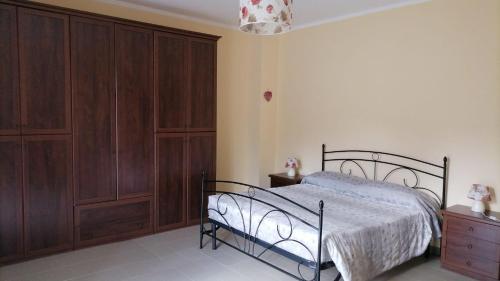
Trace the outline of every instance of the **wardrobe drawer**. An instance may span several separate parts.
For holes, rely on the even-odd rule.
[[[150,233],[153,231],[152,217],[153,213],[153,204],[152,197],[140,198],[102,203],[85,206],[80,206],[75,210],[76,218],[75,232],[76,238],[76,247],[80,247],[113,241],[130,238]]]
[[[453,232],[458,233],[465,234],[472,237],[500,244],[500,235],[498,235],[499,227],[492,225],[481,223],[476,222],[464,219],[460,219],[452,217],[448,217],[447,230],[449,232]]]
[[[459,233],[453,232],[447,232],[446,247],[455,252],[465,255],[470,255],[485,258],[496,262],[500,262],[500,245],[479,239]]]

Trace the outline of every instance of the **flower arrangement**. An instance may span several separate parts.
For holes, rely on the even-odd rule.
[[[298,169],[299,163],[297,159],[297,158],[292,157],[288,157],[284,167],[289,169],[288,174],[288,176],[292,177],[295,176],[296,172],[297,167]]]

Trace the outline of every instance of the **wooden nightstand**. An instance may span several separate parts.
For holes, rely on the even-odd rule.
[[[491,281],[500,280],[500,222],[487,219],[483,215],[472,212],[468,206],[456,205],[446,209],[443,213],[444,217],[443,234],[441,246],[441,263],[443,267],[474,278],[480,280]],[[496,212],[490,212],[492,216],[500,217],[500,213]]]
[[[302,175],[297,175],[294,177],[290,177],[285,173],[278,173],[276,174],[270,174],[269,176],[271,180],[271,187],[278,187],[292,185],[298,184],[302,181],[303,177]]]

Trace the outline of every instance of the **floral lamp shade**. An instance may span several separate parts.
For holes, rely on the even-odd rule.
[[[291,29],[292,13],[292,0],[240,0],[240,30],[254,34],[265,35],[270,35],[277,34],[289,31]]]
[[[469,192],[467,197],[474,200],[471,209],[473,212],[484,213],[485,211],[485,206],[484,202],[491,201],[491,197],[490,192],[488,187],[483,185],[477,184],[473,184]]]
[[[293,157],[289,157],[286,162],[285,164],[285,168],[288,168],[289,170],[287,174],[289,175],[287,176],[294,177],[296,174],[296,169],[298,168],[299,164],[299,160]]]
[[[473,184],[468,194],[468,198],[478,201],[483,201],[483,202],[492,200],[491,199],[490,194],[488,187],[483,185],[477,184]]]

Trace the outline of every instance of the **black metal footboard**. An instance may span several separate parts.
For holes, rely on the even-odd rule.
[[[208,213],[212,212],[219,215],[220,220],[208,219],[207,221],[201,220],[200,225],[200,250],[203,246],[203,239],[205,235],[212,238],[212,249],[216,250],[216,242],[218,241],[262,262],[284,273],[297,280],[310,281],[320,281],[320,270],[334,266],[332,262],[321,263],[323,216],[323,201],[319,201],[318,211],[311,210],[298,203],[280,195],[259,187],[239,182],[207,179],[204,171],[202,175],[201,212],[201,218],[205,218]],[[265,201],[255,197],[256,192],[264,192],[289,203],[317,217],[317,225],[310,223],[296,215]],[[276,233],[279,238],[271,243],[262,238],[261,228],[262,223],[272,214],[282,215],[288,225],[286,230],[280,229],[280,225],[276,224]],[[303,243],[292,237],[294,225],[299,223],[317,232],[317,250],[316,254]],[[270,251],[274,252],[297,263],[297,269],[292,272],[264,259],[263,255]],[[224,198],[229,200],[239,212],[241,219],[241,226],[239,230],[226,219],[228,208],[222,209],[219,203]],[[232,184],[248,188],[246,194],[226,191],[220,191],[206,188],[210,184]],[[292,253],[279,246],[285,242],[298,244],[310,255],[306,258]],[[255,202],[269,206],[270,210],[257,218],[252,211]],[[205,207],[205,194],[217,195],[217,208]],[[230,242],[218,237],[217,232],[222,229],[227,230],[232,237]],[[249,210],[245,215],[237,199],[248,201]],[[210,229],[205,228],[205,222],[211,223]],[[310,271],[308,275],[304,274],[304,270]],[[341,278],[339,273],[335,281]],[[244,238],[240,242],[238,237]]]

